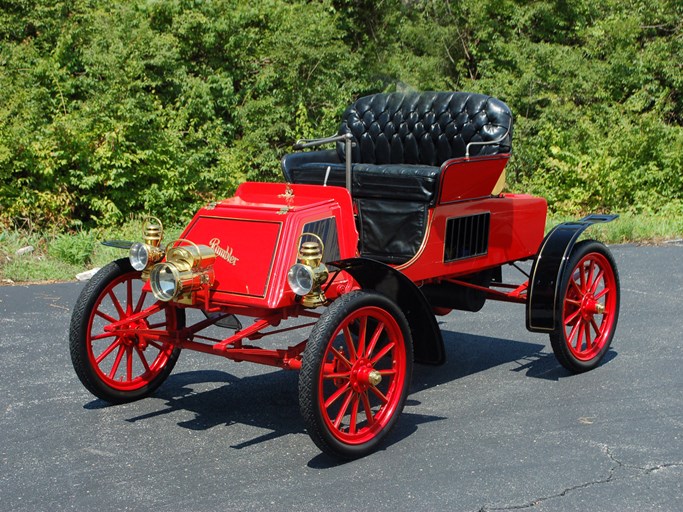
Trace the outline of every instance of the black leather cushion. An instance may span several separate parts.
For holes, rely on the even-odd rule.
[[[436,193],[438,186],[440,168],[436,167],[417,165],[406,165],[390,164],[384,165],[362,164],[352,164],[352,197],[357,198],[383,198],[413,201],[420,201],[432,204],[436,201]],[[345,186],[345,167],[344,163],[324,162],[304,162],[294,166],[288,166],[286,173],[287,181],[294,183],[316,184],[320,185],[325,184],[332,186]]]
[[[421,201],[412,201],[389,199],[374,199],[357,198],[359,215],[358,219],[359,229],[360,251],[363,256],[390,264],[401,264],[407,262],[416,254],[420,247],[425,234],[428,215],[428,205]]]
[[[510,110],[502,101],[486,95],[461,92],[423,92],[419,93],[398,93],[376,94],[360,98],[345,111],[338,133],[352,133],[354,137],[353,162],[378,164],[400,163],[439,166],[448,159],[465,156],[467,144],[471,142],[493,141],[507,134],[502,143],[485,146],[471,146],[470,155],[488,155],[511,152],[512,118]],[[340,160],[344,160],[344,143],[338,143],[337,150]]]

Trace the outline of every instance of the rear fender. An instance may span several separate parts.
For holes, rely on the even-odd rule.
[[[557,226],[547,234],[542,243],[531,270],[529,284],[528,299],[526,305],[526,326],[529,331],[536,332],[549,332],[555,330],[558,310],[558,297],[564,271],[573,248],[582,232],[593,224],[611,222],[619,215],[603,215],[591,214],[578,221],[564,223]]]
[[[439,365],[445,363],[445,354],[442,336],[431,307],[427,300],[417,286],[403,274],[390,266],[367,258],[353,258],[330,263],[348,273],[359,283],[361,287],[374,290],[386,296],[397,304],[405,315],[409,323],[413,340],[415,361],[424,364]]]

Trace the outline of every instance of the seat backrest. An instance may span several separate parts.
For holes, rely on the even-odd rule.
[[[419,93],[390,93],[376,94],[360,98],[345,111],[338,134],[350,133],[354,135],[353,162],[376,164],[388,164],[397,163],[439,166],[446,160],[465,156],[467,143],[492,141],[505,136],[499,143],[484,146],[476,144],[470,148],[470,155],[492,155],[511,152],[512,118],[510,110],[502,101],[486,95],[462,92],[423,92]],[[340,142],[336,147],[341,161],[344,161],[344,145]]]

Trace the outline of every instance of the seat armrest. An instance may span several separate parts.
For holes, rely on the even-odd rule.
[[[344,133],[346,134],[335,135],[323,138],[315,139],[299,139],[293,146],[293,150],[299,150],[311,147],[315,147],[326,144],[331,143],[342,141],[350,140],[353,136],[349,133]]]
[[[292,173],[293,169],[298,168],[305,164],[315,163],[326,164],[340,164],[341,162],[336,150],[325,150],[291,153],[284,156],[281,161],[281,166],[285,180],[290,183],[294,183],[294,178]]]
[[[346,178],[345,181],[347,190],[351,193],[352,186],[351,179],[351,168],[352,160],[351,151],[353,144],[353,135],[350,133],[344,133],[320,139],[299,139],[293,146],[294,150],[312,147],[316,147],[324,144],[336,142],[344,142],[345,152],[345,174]]]

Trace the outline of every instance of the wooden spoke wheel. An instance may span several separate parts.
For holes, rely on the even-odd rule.
[[[613,257],[603,244],[587,239],[577,244],[572,251],[560,288],[560,300],[557,329],[550,334],[551,344],[558,361],[566,368],[573,372],[579,373],[595,368],[600,362],[608,350],[615,332],[619,311],[620,293],[618,272]]]
[[[70,350],[73,366],[83,385],[96,396],[111,403],[121,403],[136,400],[149,395],[167,378],[176,363],[180,350],[171,343],[149,333],[150,330],[166,335],[184,326],[184,311],[165,303],[160,310],[150,309],[156,302],[152,294],[142,290],[143,283],[138,272],[132,269],[128,259],[121,259],[111,263],[98,272],[83,289],[76,304],[70,327]]]
[[[362,290],[349,293],[336,300],[323,314],[310,335],[303,358],[299,384],[300,408],[310,436],[320,449],[332,456],[348,459],[361,457],[373,451],[395,424],[405,404],[412,372],[412,339],[407,321],[399,308],[389,299],[379,294]]]

